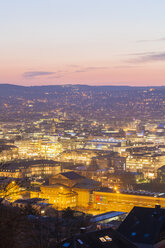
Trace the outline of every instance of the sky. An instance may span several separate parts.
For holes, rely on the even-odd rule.
[[[30,86],[31,85],[77,84],[100,85],[117,85],[152,86],[165,85],[165,0],[0,0],[0,83],[6,83]]]

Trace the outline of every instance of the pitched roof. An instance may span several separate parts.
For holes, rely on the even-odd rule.
[[[60,174],[67,178],[71,180],[74,180],[83,179],[84,177],[72,171],[71,172],[67,172],[61,173]]]
[[[163,171],[161,170],[165,171],[165,165],[164,165],[157,170],[159,171]]]
[[[9,169],[22,168],[22,167],[27,168],[31,166],[41,166],[45,165],[54,166],[59,164],[55,161],[51,160],[25,160],[26,159],[23,160],[13,161],[2,164],[1,162],[0,166],[1,164],[1,168],[5,169]]]
[[[126,212],[113,211],[109,211],[111,212],[108,212],[96,215],[91,217],[91,220],[90,220],[92,223],[104,221],[108,219],[109,219],[120,216],[126,216]]]
[[[99,186],[100,186],[101,183],[97,181],[91,179],[85,178],[80,182],[78,182],[75,186],[74,184],[74,188],[90,189],[95,189]]]
[[[118,229],[119,232],[130,240],[135,243],[152,244],[152,245],[156,243],[165,238],[161,237],[160,236],[162,230],[163,232],[162,228],[164,228],[165,222],[165,209],[161,208],[152,208],[134,207],[127,217],[126,218],[121,224]]]
[[[66,248],[64,247],[73,248],[71,247],[80,248],[107,248],[135,248],[137,247],[121,235],[121,234],[114,230],[110,228],[106,229],[100,230],[99,231],[91,232],[83,234],[78,235],[73,238],[74,239],[67,240],[62,243],[60,247]]]

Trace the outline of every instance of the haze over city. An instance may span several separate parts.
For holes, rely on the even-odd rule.
[[[165,65],[165,33],[164,31],[165,19],[164,11],[165,7],[165,2],[161,0],[147,0],[143,1],[129,0],[103,1],[95,0],[85,1],[67,0],[31,0],[27,1],[17,0],[13,1],[9,0],[5,0],[0,2],[0,27],[1,31],[0,50],[0,83],[5,83],[23,85],[42,85],[65,84],[111,85],[117,85],[152,86],[165,85],[165,75],[164,71]]]

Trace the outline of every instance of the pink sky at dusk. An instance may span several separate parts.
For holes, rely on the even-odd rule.
[[[130,0],[103,1],[95,0],[85,1],[65,0],[58,1],[54,0],[31,0],[27,1],[15,0],[16,1],[7,0],[0,4],[0,28],[1,32],[0,47],[0,83],[6,83],[31,86],[31,85],[70,84],[107,85],[133,85],[137,86],[148,85],[150,86],[165,85],[165,34],[164,30],[165,18],[164,14],[165,2],[161,1],[148,0],[144,1]]]
[[[35,70],[27,70],[21,66],[15,66],[8,71],[5,67],[1,75],[1,81],[6,83],[10,83],[29,86],[31,85],[66,84],[77,84],[100,85],[128,85],[137,86],[150,85],[148,86],[157,85],[164,85],[165,79],[164,70],[164,66],[160,63],[157,65],[153,64],[140,65],[134,66],[130,65],[110,66],[101,67],[97,66],[94,67],[90,66],[82,67],[84,66],[62,66],[58,70],[57,67],[52,67],[47,68],[45,67],[41,69],[35,68]],[[56,70],[53,69],[56,68]]]

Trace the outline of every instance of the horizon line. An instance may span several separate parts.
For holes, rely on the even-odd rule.
[[[165,85],[143,85],[145,86],[139,85],[141,86],[137,85],[130,85],[124,84],[126,85],[116,84],[118,85],[108,84],[99,85],[91,84],[93,85],[87,84],[78,84],[80,83],[74,84],[51,84],[43,85],[45,84],[37,85],[28,85],[20,84],[4,83],[0,83],[0,87],[2,85],[14,86],[27,87],[41,87],[58,86],[80,86],[97,87],[132,87],[141,88],[145,87],[149,88],[152,87],[156,88],[161,87],[165,87]]]

